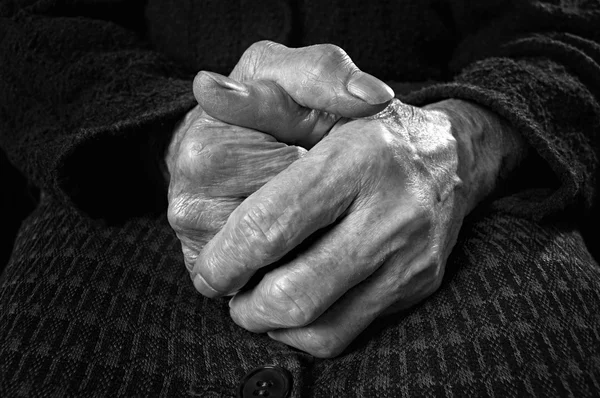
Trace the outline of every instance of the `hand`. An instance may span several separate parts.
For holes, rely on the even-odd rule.
[[[225,223],[230,213],[248,196],[306,152],[303,148],[285,145],[272,137],[309,146],[320,140],[343,115],[355,117],[374,114],[382,110],[393,97],[393,92],[381,81],[359,70],[342,50],[332,45],[320,45],[294,50],[271,42],[259,42],[248,48],[231,75],[244,83],[209,72],[200,72],[194,81],[194,92],[200,105],[189,112],[176,128],[165,158],[169,176],[168,219],[181,242],[186,266],[190,271],[201,248]],[[235,126],[226,122],[254,129]],[[210,115],[225,121],[218,121]]]
[[[247,198],[231,215],[225,225],[200,253],[194,268],[194,285],[204,295],[214,297],[238,292],[257,271],[274,264],[256,285],[241,291],[230,301],[231,315],[236,323],[252,332],[268,332],[271,337],[320,357],[330,357],[338,354],[379,315],[410,307],[434,292],[440,286],[446,260],[454,244],[464,216],[493,189],[502,164],[513,164],[521,143],[497,117],[487,110],[465,102],[449,100],[420,109],[396,101],[375,118],[350,121],[340,120],[322,140],[303,156]],[[301,244],[310,237],[310,245]]]
[[[222,227],[230,214],[245,198],[304,154],[306,150],[300,147],[286,145],[275,140],[272,136],[250,129],[230,125],[211,118],[198,106],[187,114],[184,120],[177,127],[166,156],[166,163],[170,174],[168,220],[181,242],[186,266],[190,272],[200,250]]]
[[[295,49],[291,49],[279,44],[267,41],[262,41],[252,45],[242,56],[229,78],[214,73],[202,71],[194,79],[194,93],[199,103],[208,115],[227,123],[250,128],[272,135],[280,141],[309,148],[319,141],[341,117],[356,118],[374,115],[383,110],[394,96],[392,89],[378,79],[358,69],[342,49],[329,43]]]

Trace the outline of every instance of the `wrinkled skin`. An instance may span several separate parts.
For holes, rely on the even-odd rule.
[[[409,307],[433,293],[441,283],[445,264],[465,215],[493,190],[501,166],[513,168],[520,158],[522,143],[499,118],[483,108],[453,99],[418,109],[395,100],[382,112],[371,118],[353,120],[342,117],[339,107],[343,102],[346,114],[372,114],[386,106],[356,101],[345,88],[346,79],[327,69],[339,64],[340,54],[328,47],[317,59],[325,60],[318,83],[321,93],[318,99],[311,97],[312,90],[299,91],[293,79],[300,77],[302,87],[310,87],[311,82],[303,77],[302,60],[307,57],[305,48],[295,64],[286,51],[283,64],[274,61],[281,53],[247,57],[254,72],[264,67],[259,80],[238,81],[214,74],[200,73],[193,84],[197,100],[211,117],[196,108],[177,129],[166,158],[171,177],[169,195],[169,220],[182,242],[185,260],[197,290],[208,297],[235,295],[230,302],[232,320],[242,327],[253,332],[268,332],[270,337],[322,358],[336,356],[378,316]],[[267,71],[275,65],[298,65],[294,73],[286,75],[282,66],[275,73]],[[309,151],[274,140],[305,145]],[[310,72],[306,76],[316,76],[312,62]],[[246,127],[234,127],[214,118]],[[350,67],[348,77],[356,72]]]
[[[236,80],[208,72],[201,72],[196,76],[193,86],[199,105],[189,112],[176,128],[165,158],[169,174],[168,219],[181,242],[186,267],[191,271],[199,251],[206,243],[223,226],[229,215],[244,199],[306,152],[302,147],[290,146],[283,143],[297,143],[308,148],[320,140],[344,115],[351,117],[372,115],[384,109],[394,92],[382,82],[360,71],[340,48],[332,45],[320,45],[294,50],[272,42],[265,41],[254,44],[245,52],[230,76]],[[366,84],[350,84],[355,92],[367,97],[370,103],[353,95],[343,84],[358,81]],[[331,84],[322,84],[326,76]]]
[[[222,228],[230,214],[251,194],[305,153],[305,149],[280,143],[271,136],[257,131],[224,123],[210,117],[197,105],[186,117],[179,126],[169,149],[166,160],[170,175],[168,219],[181,242],[186,266],[192,272],[198,254],[204,245]]]
[[[200,253],[194,269],[196,289],[207,296],[215,297],[232,293],[241,289],[256,271],[277,261],[307,238],[323,228],[330,227],[296,257],[284,262],[269,272],[251,289],[238,293],[230,303],[232,317],[237,324],[253,332],[271,332],[270,336],[322,357],[336,355],[382,312],[407,308],[434,292],[440,284],[446,260],[453,246],[466,210],[466,197],[460,196],[462,182],[458,175],[458,154],[450,123],[441,113],[428,112],[395,102],[385,113],[373,119],[341,122],[304,156],[267,183],[242,203],[232,214],[225,225]]]

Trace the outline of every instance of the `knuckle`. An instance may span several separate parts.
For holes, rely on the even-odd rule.
[[[320,57],[320,59],[327,63],[336,63],[345,62],[349,58],[346,52],[340,47],[336,45],[327,43],[328,44],[322,44],[316,45],[316,50]]]
[[[183,174],[189,177],[196,176],[200,171],[204,170],[204,165],[210,157],[207,147],[203,143],[196,140],[192,140],[188,139],[183,141],[180,146],[179,155],[177,158],[177,167]]]
[[[313,62],[314,68],[313,66],[312,74],[317,77],[330,76],[335,72],[339,70],[345,70],[351,72],[357,70],[348,54],[341,48],[332,44],[320,44],[314,46],[315,58],[317,59]]]
[[[423,199],[416,194],[410,197],[413,203],[412,206],[406,208],[406,214],[413,228],[412,232],[412,236],[417,239],[421,240],[424,244],[432,240],[432,236],[431,234],[434,228],[435,222],[433,211],[431,207],[423,203]],[[422,193],[420,196],[424,196]]]
[[[401,299],[410,302],[414,302],[422,300],[435,292],[441,284],[444,270],[443,264],[439,260],[438,256],[431,255],[427,259],[413,263],[407,273],[396,281],[393,288],[391,290],[397,293]]]
[[[285,277],[276,280],[270,283],[266,295],[271,306],[270,312],[277,314],[281,323],[286,326],[298,327],[306,325],[315,319],[317,314],[317,307],[308,294],[289,278]]]
[[[207,229],[208,225],[205,225],[206,213],[205,211],[206,203],[202,198],[192,195],[186,194],[181,194],[170,198],[167,210],[167,219],[170,225],[176,232],[180,233],[189,232]]]
[[[229,142],[221,138],[221,141],[217,141],[207,134],[205,137],[184,140],[181,145],[177,159],[176,166],[181,173],[189,179],[193,179],[196,184],[208,184],[220,176],[220,171],[224,166],[224,162],[234,162],[235,151],[231,151],[231,146]]]
[[[363,182],[367,181],[372,182],[378,181],[388,173],[390,167],[392,154],[391,154],[388,146],[383,141],[380,136],[376,134],[370,129],[360,127],[350,132],[351,135],[345,143],[347,152],[353,154],[343,158],[342,162],[344,162],[353,175]]]
[[[167,218],[170,225],[173,229],[177,231],[181,229],[182,227],[188,223],[189,205],[187,200],[181,196],[173,198],[169,201],[167,212]]]
[[[261,72],[260,68],[264,61],[273,55],[279,48],[284,46],[269,40],[262,40],[252,44],[246,49],[232,73],[232,77],[237,79],[244,80],[254,78],[256,74]]]
[[[254,258],[264,261],[276,260],[279,253],[285,248],[287,240],[285,236],[285,229],[277,219],[273,220],[273,216],[266,209],[264,203],[250,208],[242,218],[240,224],[240,231],[245,240],[248,247]]]
[[[275,43],[269,40],[263,40],[252,43],[247,49],[242,56],[247,56],[252,57],[258,55],[262,56],[263,54],[271,49]]]
[[[207,198],[200,195],[191,194],[187,193],[174,196],[169,199],[169,204],[167,210],[167,219],[171,227],[179,235],[180,241],[184,236],[188,243],[193,242],[187,237],[193,237],[193,241],[202,243],[207,241],[219,231],[225,224],[228,218],[242,200],[234,199],[228,200]]]

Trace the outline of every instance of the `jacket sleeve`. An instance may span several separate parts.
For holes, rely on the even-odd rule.
[[[159,182],[156,159],[175,124],[195,103],[191,88],[193,76],[151,49],[143,40],[144,14],[143,1],[105,0],[91,0],[83,3],[63,0],[14,1],[0,4],[0,143],[13,163],[29,178],[47,193],[73,205],[94,218],[116,218],[164,207],[164,187]]]
[[[431,86],[410,95],[405,100],[417,106],[447,98],[458,98],[472,101],[488,107],[508,120],[530,145],[530,159],[519,170],[519,178],[524,184],[519,191],[493,203],[497,208],[536,219],[542,219],[568,207],[587,220],[592,216],[597,217],[600,121],[600,1],[557,0],[553,1],[473,1],[463,0],[457,1],[447,0],[441,10],[450,21],[457,38],[455,50],[449,65],[450,82]]]

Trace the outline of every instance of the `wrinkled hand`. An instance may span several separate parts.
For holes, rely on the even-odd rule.
[[[200,250],[223,226],[231,213],[243,200],[304,154],[306,150],[300,147],[286,145],[275,140],[272,136],[250,129],[230,125],[211,118],[198,106],[189,112],[177,128],[167,153],[166,162],[170,174],[168,220],[181,242],[186,267],[191,271]]]
[[[230,302],[232,319],[241,326],[253,332],[268,332],[271,337],[320,357],[336,356],[379,315],[407,308],[433,293],[440,284],[447,258],[454,244],[464,216],[493,189],[501,166],[514,164],[521,142],[510,134],[510,129],[489,111],[463,101],[448,100],[420,109],[396,101],[382,113],[371,119],[347,120],[336,106],[350,98],[344,111],[352,110],[358,117],[372,113],[375,107],[350,95],[348,74],[339,78],[335,69],[336,50],[315,59],[333,68],[317,69],[322,77],[298,68],[296,74],[258,73],[259,80],[233,79],[205,72],[199,74],[194,83],[195,94],[203,108],[215,118],[268,133],[283,142],[300,144],[312,149],[264,184],[233,211],[220,231],[198,253],[192,272],[195,288],[208,297],[236,294]],[[301,65],[310,68],[312,64],[283,62],[276,51],[268,56],[255,58],[253,73],[261,70],[260,65]],[[300,86],[290,83],[297,75],[302,77]]]
[[[396,101],[376,118],[340,122],[308,152],[249,197],[233,212],[225,225],[201,252],[194,267],[196,288],[206,296],[215,297],[236,292],[244,286],[256,271],[279,261],[253,288],[239,292],[230,302],[230,314],[237,324],[252,332],[268,332],[271,337],[320,357],[336,356],[365,328],[382,313],[406,308],[422,300],[437,289],[442,279],[445,263],[454,244],[463,219],[481,197],[484,185],[491,181],[477,181],[467,152],[460,155],[452,123],[446,112],[416,108]],[[284,257],[311,235],[312,242],[291,258]]]
[[[329,43],[294,49],[268,41],[254,43],[244,54],[228,78],[211,72],[199,72],[194,81],[194,92],[197,100],[207,114],[221,121],[258,130],[276,137],[279,141],[309,148],[318,142],[342,117],[356,118],[374,115],[385,108],[394,95],[392,89],[378,79],[358,69],[342,49]]]
[[[271,42],[259,42],[250,47],[244,54],[231,75],[235,80],[209,72],[200,72],[194,81],[194,92],[200,105],[189,112],[176,128],[165,158],[169,179],[169,199],[168,219],[181,242],[186,266],[191,271],[201,248],[225,223],[231,212],[247,197],[301,156],[306,150],[300,147],[289,146],[275,139],[289,143],[295,142],[309,147],[322,138],[343,115],[355,117],[374,114],[382,110],[393,96],[393,92],[382,82],[359,70],[342,50],[332,45],[320,45],[294,50]]]

